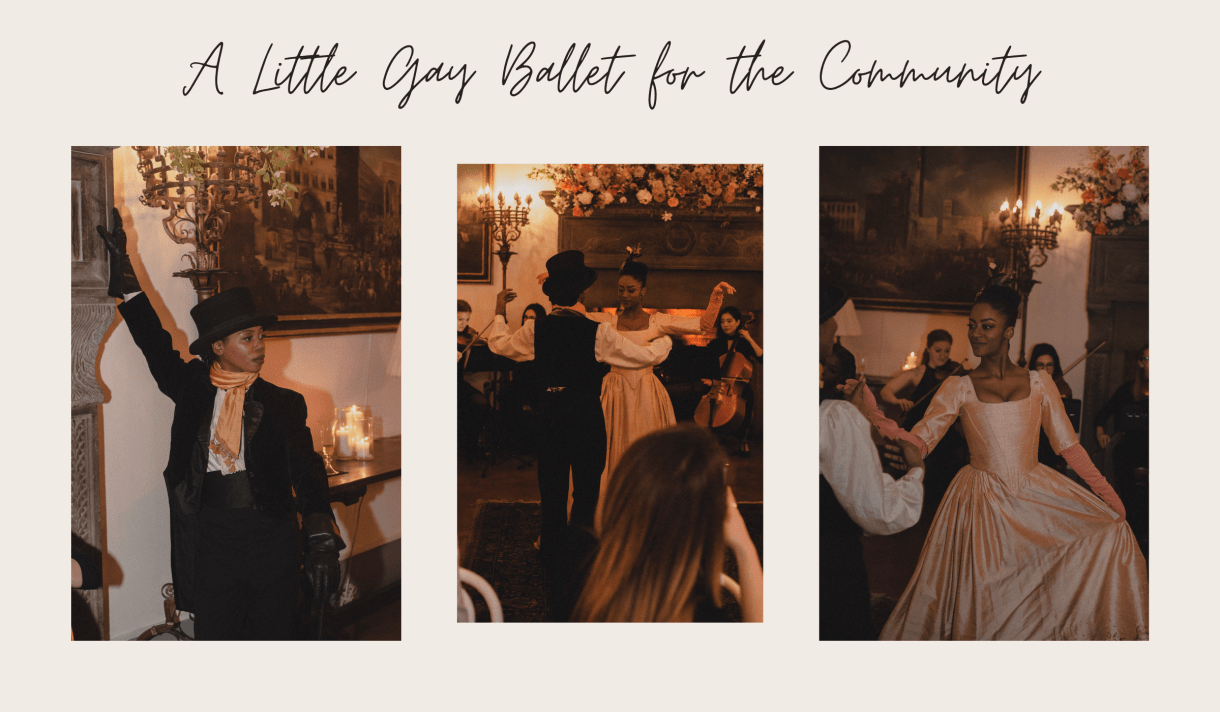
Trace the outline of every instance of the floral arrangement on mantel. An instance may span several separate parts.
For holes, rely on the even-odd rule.
[[[293,160],[298,151],[304,151],[310,159],[322,154],[326,146],[259,146],[250,148],[256,151],[254,163],[260,167],[254,172],[266,187],[269,201],[275,208],[281,205],[290,210],[294,207],[293,193],[299,192],[298,188],[286,180],[286,168]],[[204,172],[208,158],[199,146],[164,146],[162,151],[169,166],[177,172],[183,181],[193,181]]]
[[[1050,187],[1058,192],[1079,192],[1081,205],[1066,208],[1073,215],[1078,230],[1100,235],[1121,233],[1127,225],[1138,225],[1148,220],[1149,176],[1146,154],[1148,147],[1133,147],[1129,154],[1112,155],[1106,147],[1095,146],[1089,148],[1090,159],[1087,165],[1067,169]]]
[[[598,210],[627,206],[652,208],[663,221],[672,220],[674,210],[715,213],[734,203],[758,200],[753,210],[760,213],[763,190],[763,165],[759,164],[549,164],[529,171],[529,179],[546,179],[554,182],[556,194],[550,204],[557,214],[588,218]]]

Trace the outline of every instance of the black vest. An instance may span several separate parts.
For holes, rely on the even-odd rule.
[[[600,394],[604,369],[595,357],[596,337],[599,323],[580,316],[548,315],[536,320],[534,338],[535,358],[540,388],[563,387],[579,393]]]

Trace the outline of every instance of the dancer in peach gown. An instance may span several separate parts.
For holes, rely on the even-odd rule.
[[[933,521],[914,574],[882,631],[881,639],[1146,639],[1148,635],[1148,586],[1146,562],[1126,521],[1123,505],[1079,445],[1050,374],[1018,368],[1007,356],[1020,297],[1008,287],[992,285],[979,294],[969,320],[971,347],[982,364],[967,376],[947,378],[924,417],[912,430],[930,452],[956,419],[962,422],[972,458],[951,483]],[[1052,444],[1100,498],[1037,461],[1039,429],[1045,430]]]
[[[644,435],[676,424],[672,403],[663,385],[650,367],[635,369],[613,367],[603,380],[601,398],[607,432],[607,452],[606,467],[602,475],[599,502],[604,501],[610,476],[622,455],[633,442]],[[696,334],[713,329],[725,294],[734,294],[734,288],[722,281],[713,289],[709,303],[701,317],[683,317],[658,313],[650,314],[641,308],[647,289],[648,267],[633,252],[621,267],[618,285],[619,309],[615,314],[588,313],[590,319],[608,322],[629,341],[642,345],[666,335],[683,334]]]

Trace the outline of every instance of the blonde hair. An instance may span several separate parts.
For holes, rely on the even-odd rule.
[[[599,544],[586,584],[575,607],[573,621],[666,622],[691,621],[700,595],[707,594],[718,608],[721,604],[720,581],[724,555],[724,523],[727,505],[725,476],[727,456],[708,430],[694,425],[682,425],[648,434],[631,445],[618,464],[609,485],[599,525]]]

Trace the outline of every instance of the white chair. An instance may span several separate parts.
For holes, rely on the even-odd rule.
[[[504,622],[502,608],[497,595],[492,587],[482,576],[459,566],[458,572],[459,576],[458,595],[459,612],[465,614],[464,621],[459,617],[460,622],[475,622],[474,602],[461,584],[466,584],[477,590],[485,598],[491,617],[491,622]]]
[[[741,588],[738,582],[737,582],[722,571],[720,581],[721,586],[731,594],[739,603],[741,599]]]

